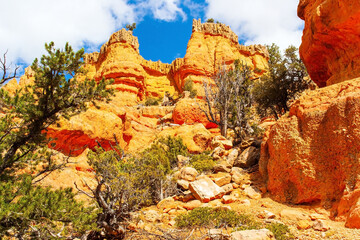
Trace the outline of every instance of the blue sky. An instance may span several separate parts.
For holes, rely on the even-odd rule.
[[[8,50],[8,61],[26,66],[30,64],[35,57],[40,57],[44,52],[44,43],[54,41],[57,47],[63,47],[67,41],[76,49],[85,47],[87,52],[99,51],[102,44],[106,42],[112,33],[126,26],[126,24],[136,22],[137,26],[133,34],[139,38],[140,48],[140,54],[146,59],[155,61],[160,60],[170,64],[174,59],[185,55],[187,43],[190,38],[193,18],[205,20],[211,17],[230,26],[235,33],[239,35],[240,42],[246,45],[253,44],[270,44],[274,41],[283,49],[292,44],[298,47],[301,41],[303,23],[296,15],[298,0],[158,0],[17,0],[0,0],[0,8],[3,12],[0,16],[0,54]]]

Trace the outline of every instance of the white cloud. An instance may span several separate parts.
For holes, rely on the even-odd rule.
[[[146,15],[150,12],[151,12],[154,18],[161,20],[167,21],[171,21],[176,20],[179,15],[181,16],[182,20],[186,20],[188,18],[187,17],[183,10],[179,6],[181,2],[180,0],[149,0],[145,1],[140,1],[137,8],[140,15]]]
[[[131,4],[126,0],[63,0],[59,1],[51,0],[0,0],[0,6],[1,10],[0,19],[0,53],[4,53],[8,48],[8,62],[12,61],[18,63],[23,62],[30,65],[35,57],[40,57],[44,52],[44,43],[54,41],[56,47],[61,48],[68,41],[76,50],[86,45],[88,49],[94,50],[99,48],[100,45],[107,41],[111,34],[128,23],[139,22],[144,15],[142,14],[152,14],[154,18],[167,21],[175,20],[180,15],[182,19],[186,19],[186,15],[179,6],[180,2],[177,0],[153,0],[141,1]]]
[[[240,39],[245,40],[245,45],[254,44],[270,44],[274,42],[283,49],[287,48],[291,44],[297,47],[300,45],[303,26],[303,22],[297,16],[297,10],[298,0],[213,0],[205,0],[208,4],[206,15],[207,18],[213,18],[230,26],[234,32],[238,34]]]

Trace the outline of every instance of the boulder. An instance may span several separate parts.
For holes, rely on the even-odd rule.
[[[351,207],[355,205],[360,196],[360,184],[353,181],[359,178],[360,169],[359,160],[356,156],[360,151],[360,125],[358,119],[360,119],[360,78],[358,78],[311,91],[304,92],[292,105],[289,114],[282,117],[276,123],[265,135],[261,150],[261,156],[259,164],[259,171],[267,182],[267,189],[277,201],[299,204],[319,202],[326,208],[330,208],[340,216],[348,217]]]
[[[324,220],[317,220],[315,221],[314,221],[313,225],[313,229],[319,231],[328,231],[330,228],[325,222]]]
[[[233,196],[228,195],[224,195],[221,200],[222,200],[223,205],[224,204],[228,204],[238,201],[238,199]]]
[[[198,174],[197,170],[191,167],[185,167],[180,170],[180,178],[182,179],[190,182],[195,180],[197,175],[198,175]]]
[[[313,222],[309,220],[300,220],[299,222],[298,220],[297,227],[300,230],[304,230],[309,229],[313,226]]]
[[[349,228],[360,228],[360,205],[355,205],[350,211],[349,216],[346,221],[345,226]]]
[[[248,168],[258,163],[258,162],[260,155],[260,149],[256,148],[257,147],[250,146],[243,151],[235,161],[234,164],[234,166],[244,168]]]
[[[215,136],[211,142],[211,146],[212,148],[221,147],[225,149],[226,150],[232,149],[233,145],[231,140],[228,140],[224,137],[220,135],[219,136]]]
[[[231,240],[275,240],[274,234],[270,231],[267,229],[261,229],[259,230],[250,230],[238,231],[231,233]]]
[[[201,206],[202,204],[202,202],[198,200],[193,200],[191,201],[190,201],[185,204],[184,205],[183,207],[188,210],[192,210]]]
[[[235,183],[239,185],[244,183],[247,179],[247,175],[246,177],[244,170],[240,168],[236,167],[233,167],[231,170],[231,174],[232,178],[231,180]]]
[[[189,188],[189,181],[182,179],[180,179],[176,181],[177,185],[183,189],[184,190],[188,190]]]
[[[305,27],[303,33],[302,42],[299,51],[302,59],[312,80],[322,87],[354,78],[360,76],[360,60],[359,56],[360,42],[360,2],[356,0],[300,0],[298,8],[298,16],[305,21]]]
[[[169,198],[166,198],[162,200],[157,204],[157,208],[161,209],[170,208],[174,207],[176,205],[175,200],[171,197],[167,197]]]
[[[218,160],[222,159],[222,158],[224,155],[226,151],[223,147],[219,146],[217,147],[216,147],[213,151],[211,155],[212,156],[214,160]]]
[[[255,188],[251,186],[246,186],[244,189],[244,194],[250,198],[253,199],[260,199],[261,197],[261,193]]]
[[[221,187],[223,190],[225,194],[227,194],[231,193],[233,189],[234,189],[233,184],[229,183],[230,184],[227,184]]]
[[[233,166],[239,154],[239,153],[238,149],[232,149],[228,156],[227,157],[226,161],[230,164],[229,165]]]
[[[222,161],[218,163],[214,166],[214,169],[213,167],[214,172],[227,172],[227,173],[231,172],[232,166],[226,161]]]
[[[197,199],[201,201],[202,202],[208,202],[213,199],[217,198],[221,198],[224,193],[224,191],[209,178],[204,178],[190,183],[189,188],[192,193],[195,197]]]
[[[213,180],[217,185],[221,187],[222,186],[230,183],[231,181],[231,175],[228,173],[220,172],[218,173],[209,175],[209,178]]]

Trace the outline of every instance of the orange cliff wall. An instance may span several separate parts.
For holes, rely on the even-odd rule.
[[[321,88],[311,91],[306,91],[292,105],[289,113],[280,118],[266,133],[262,145],[259,169],[267,185],[267,189],[277,201],[299,204],[321,204],[324,208],[329,210],[333,219],[346,221],[345,226],[353,228],[360,228],[360,172],[360,77],[360,60],[359,56],[360,38],[360,2],[348,0],[301,0],[299,4],[299,16],[305,20],[305,28],[300,52],[306,66],[312,78]]]
[[[312,79],[321,87],[344,81],[348,79],[354,78],[360,75],[360,1],[356,0],[300,0],[298,8],[298,16],[305,21],[305,27],[300,48],[300,54]]]

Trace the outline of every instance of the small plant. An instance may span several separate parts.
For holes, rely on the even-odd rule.
[[[286,240],[295,239],[295,237],[290,232],[290,230],[288,226],[280,223],[273,223],[269,225],[266,228],[272,232],[277,240]]]
[[[130,31],[134,31],[132,30],[136,29],[136,23],[132,23],[131,25],[129,24],[126,25],[126,29],[128,29]]]
[[[145,106],[154,106],[159,105],[159,104],[161,100],[161,98],[148,98],[145,102]]]
[[[186,80],[185,85],[184,83],[183,91],[187,91],[190,92],[190,98],[193,98],[197,96],[197,91],[194,87],[193,81],[191,79],[187,79],[189,80]]]
[[[206,22],[209,23],[214,23],[216,21],[212,18],[209,18],[209,20],[208,18]]]
[[[212,157],[210,156],[209,152],[202,152],[204,153],[193,155],[191,156],[190,161],[191,166],[197,170],[199,172],[204,172],[211,171],[215,165],[216,164]]]
[[[191,211],[186,214],[181,214],[175,219],[177,227],[181,228],[204,227],[217,227],[215,228],[224,227],[240,227],[245,228],[247,227],[252,229],[260,226],[259,224],[253,220],[250,216],[244,214],[240,214],[232,210],[227,209],[223,208],[215,208],[201,207],[195,209]]]

